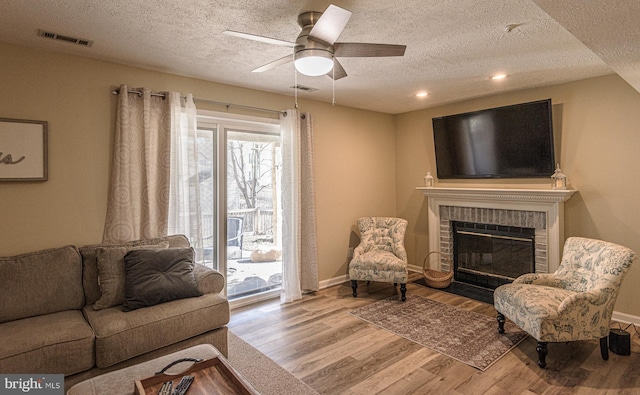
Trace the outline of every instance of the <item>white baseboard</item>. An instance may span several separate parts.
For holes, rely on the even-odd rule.
[[[350,280],[348,274],[346,274],[341,276],[335,277],[327,280],[323,280],[319,282],[319,289],[324,289],[333,286],[341,284]],[[409,271],[422,272],[422,268],[414,265],[409,265],[408,267]]]
[[[319,282],[319,289],[324,289],[333,286],[341,284],[347,281],[349,281],[349,278],[347,274],[344,275],[332,278],[327,280],[323,280]]]
[[[614,321],[626,324],[633,324],[636,326],[640,326],[640,317],[624,313],[614,311],[612,315],[612,321]]]
[[[341,284],[350,280],[348,274],[346,274],[341,276],[335,277],[327,280],[323,280],[319,282],[319,289],[324,289],[333,286]],[[415,272],[422,273],[422,267],[417,266],[413,265],[408,265],[408,269]]]
[[[408,265],[408,270],[411,271],[421,273],[423,272],[423,267],[414,265]]]

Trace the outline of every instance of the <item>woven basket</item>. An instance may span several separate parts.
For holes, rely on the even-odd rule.
[[[427,266],[428,266],[429,258],[431,254],[442,254],[437,251],[433,251],[428,254],[424,259],[423,264],[423,272],[425,279],[426,284],[430,287],[439,289],[446,288],[450,286],[453,275],[453,271],[445,272],[428,269]],[[449,260],[449,267],[451,267],[451,263]]]

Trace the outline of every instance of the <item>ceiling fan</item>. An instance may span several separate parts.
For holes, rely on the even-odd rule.
[[[228,30],[222,32],[225,34],[266,43],[289,47],[293,48],[293,53],[252,70],[254,72],[263,72],[292,61],[295,67],[300,73],[311,76],[328,75],[336,80],[348,76],[336,57],[377,57],[404,56],[406,45],[400,45],[365,43],[352,43],[336,42],[353,13],[331,4],[323,13],[315,11],[304,12],[298,16],[298,23],[302,29],[295,42],[291,42],[252,34]]]

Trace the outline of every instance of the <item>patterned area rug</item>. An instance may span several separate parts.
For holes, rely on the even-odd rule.
[[[395,296],[352,310],[350,314],[414,342],[484,371],[523,340],[528,335],[509,321],[505,324],[505,334],[499,334],[496,319],[477,313],[465,310],[416,295],[407,295],[407,300],[402,302]]]

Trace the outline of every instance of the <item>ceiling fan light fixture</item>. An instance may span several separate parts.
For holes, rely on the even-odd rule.
[[[304,49],[297,52],[296,51],[294,63],[296,70],[302,74],[309,76],[319,76],[324,75],[330,72],[334,65],[332,53],[326,50],[318,49]]]

